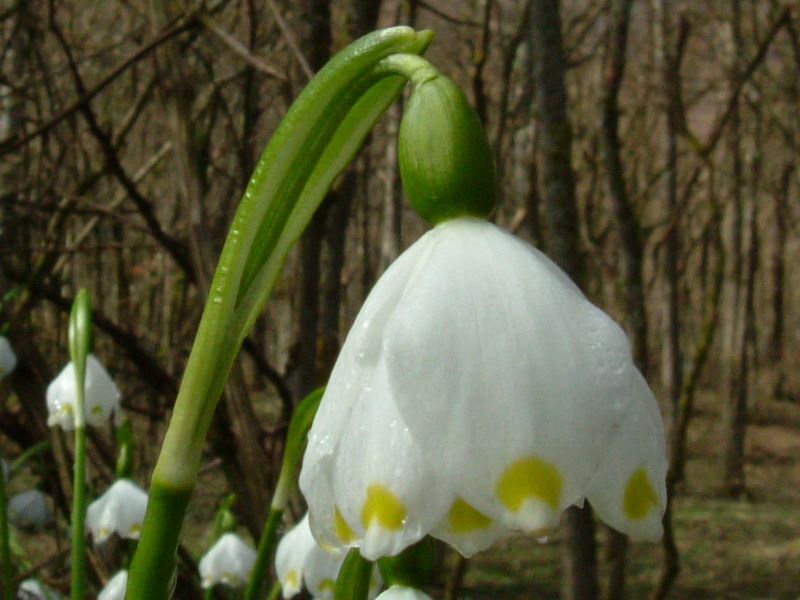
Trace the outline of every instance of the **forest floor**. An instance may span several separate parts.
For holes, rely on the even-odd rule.
[[[681,600],[800,600],[800,403],[786,400],[776,400],[753,409],[747,435],[747,498],[732,499],[722,496],[721,425],[711,397],[701,397],[690,430],[689,452],[685,482],[675,500],[674,518],[682,568],[669,598]],[[475,556],[469,563],[461,597],[465,600],[556,600],[559,596],[560,552],[558,535],[542,545],[529,536],[513,535],[505,538],[489,550]],[[634,600],[651,598],[662,567],[662,550],[660,544],[634,543],[629,550],[628,597]]]

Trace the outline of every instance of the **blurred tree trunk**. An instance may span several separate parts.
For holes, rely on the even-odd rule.
[[[668,431],[674,427],[682,382],[680,339],[679,288],[679,258],[680,252],[678,196],[678,136],[684,129],[680,82],[680,65],[683,48],[680,37],[676,40],[673,14],[674,8],[668,0],[653,0],[656,38],[656,53],[663,97],[666,124],[661,142],[665,162],[662,187],[663,203],[667,226],[662,242],[660,269],[663,282],[663,296],[661,300],[661,336],[662,340],[661,375],[668,412]]]
[[[729,151],[732,171],[730,196],[732,201],[728,202],[727,229],[725,234],[728,271],[723,304],[725,312],[722,344],[723,362],[722,418],[723,422],[723,486],[728,494],[735,496],[745,493],[744,454],[744,437],[746,425],[747,392],[749,364],[742,358],[746,344],[745,305],[746,272],[743,258],[744,252],[746,219],[742,192],[743,180],[740,103],[737,95],[732,108],[729,129]],[[730,86],[734,88],[740,76],[739,56],[742,51],[741,9],[739,0],[730,0],[732,36]]]
[[[789,213],[788,202],[790,185],[795,168],[793,162],[787,162],[782,171],[777,192],[773,195],[774,203],[774,243],[771,261],[771,288],[773,320],[767,343],[769,358],[776,373],[772,396],[778,398],[783,395],[784,369],[785,278],[785,262]]]
[[[600,139],[602,158],[605,168],[605,188],[611,202],[612,212],[619,242],[619,259],[622,293],[625,310],[624,326],[631,342],[633,358],[643,376],[647,378],[649,371],[647,348],[647,328],[642,267],[643,249],[641,228],[626,189],[625,174],[621,156],[622,146],[619,136],[619,119],[620,111],[618,98],[625,71],[627,40],[632,0],[612,0],[610,7],[610,25],[603,92]],[[624,534],[609,528],[609,539],[607,549],[607,557],[609,564],[609,577],[605,597],[609,600],[620,600],[624,597],[626,562],[628,539]]]
[[[300,287],[299,326],[294,351],[294,371],[292,378],[295,397],[298,401],[321,383],[318,361],[320,318],[321,258],[325,233],[329,198],[325,198],[300,239],[299,250],[301,276]],[[298,46],[313,75],[327,62],[331,54],[330,0],[302,0],[294,5],[298,11],[295,27]],[[295,69],[299,80],[306,79]],[[304,84],[297,86],[298,90],[304,88]]]
[[[533,3],[531,14],[532,46],[535,54],[536,104],[541,131],[542,165],[542,198],[546,234],[545,245],[549,255],[582,287],[586,284],[584,261],[579,245],[579,224],[571,153],[572,133],[567,114],[567,96],[565,84],[566,65],[562,42],[560,8],[558,0],[542,0]],[[564,519],[565,537],[563,563],[562,596],[567,600],[595,600],[598,596],[595,530],[591,509],[587,504],[582,508],[572,507],[566,510]]]

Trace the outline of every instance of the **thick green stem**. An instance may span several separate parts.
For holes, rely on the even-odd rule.
[[[284,510],[282,509],[271,508],[260,539],[259,544],[256,561],[251,572],[247,587],[245,591],[245,600],[259,600],[262,596],[262,591],[267,574],[269,570],[270,559],[277,539],[277,532],[281,522]]]
[[[336,583],[334,596],[334,600],[366,600],[368,596],[372,574],[374,564],[361,556],[360,552],[357,548],[353,548],[349,552],[339,572]]]
[[[184,513],[193,493],[191,488],[176,488],[155,479],[151,484],[146,515],[143,528],[158,531],[160,536],[142,536],[131,564],[130,573],[138,573],[137,577],[129,577],[126,593],[127,598],[169,598],[174,587],[175,567],[175,556],[180,539]]]
[[[351,159],[382,112],[388,107],[402,89],[404,79],[374,72],[377,62],[395,53],[421,53],[431,41],[431,34],[398,26],[366,36],[339,53],[314,78],[287,113],[261,157],[234,218],[218,264],[161,451],[153,473],[153,481],[140,545],[130,569],[127,600],[167,600],[169,588],[155,583],[152,572],[174,568],[174,554],[186,504],[176,505],[173,513],[159,503],[168,496],[153,493],[156,486],[181,491],[187,503],[195,484],[203,445],[210,421],[241,343],[264,304],[289,249],[303,231],[334,178]]]
[[[7,499],[5,481],[5,474],[0,466],[0,575],[2,578],[2,586],[0,590],[2,600],[14,600],[14,592],[12,579],[11,560],[11,553],[9,537],[10,533],[8,525],[7,512]]]

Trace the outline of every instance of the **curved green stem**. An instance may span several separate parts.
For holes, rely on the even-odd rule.
[[[206,432],[239,347],[269,295],[288,250],[306,226],[334,178],[358,150],[375,121],[399,93],[405,80],[386,73],[375,73],[375,64],[395,53],[421,53],[429,44],[432,34],[398,26],[365,36],[335,56],[314,78],[286,114],[259,161],[234,218],[219,261],[160,454],[151,479],[150,498],[138,550],[132,562],[126,596],[128,600],[167,600],[170,590],[162,576],[166,569],[174,569],[174,554],[180,534],[186,506],[194,488]],[[171,511],[158,503],[173,497],[182,499]]]

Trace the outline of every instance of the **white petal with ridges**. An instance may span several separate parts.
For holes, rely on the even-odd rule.
[[[621,419],[626,402],[619,393],[629,382],[633,369],[626,337],[617,325],[584,298],[575,285],[545,256],[487,222],[464,219],[441,224],[417,243],[430,246],[429,259],[412,277],[383,334],[391,390],[399,411],[425,455],[437,454],[437,471],[463,499],[487,516],[528,531],[556,525],[561,509],[579,500],[616,423]],[[520,474],[540,472],[539,465],[552,476],[543,490],[522,482],[511,492],[524,499],[511,507],[497,494],[505,473],[521,462]]]
[[[661,520],[666,506],[666,491],[665,480],[667,468],[666,447],[661,416],[656,400],[644,379],[637,373],[636,385],[630,390],[635,399],[629,405],[628,412],[607,452],[605,459],[590,485],[586,496],[602,520],[616,529],[633,537],[657,541],[663,533]]]

